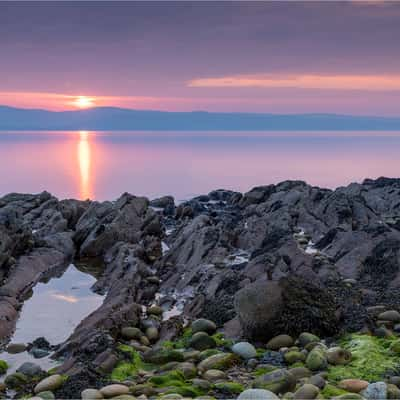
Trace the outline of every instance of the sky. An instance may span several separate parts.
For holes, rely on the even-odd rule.
[[[28,108],[43,108],[57,111],[95,106],[108,106],[175,111],[205,110],[210,111],[286,113],[341,113],[359,115],[400,116],[400,2],[374,1],[357,1],[337,2],[200,2],[0,2],[0,104]]]

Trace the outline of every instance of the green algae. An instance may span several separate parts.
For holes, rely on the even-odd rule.
[[[151,364],[143,362],[139,354],[135,349],[130,346],[126,345],[121,345],[117,347],[119,351],[128,355],[129,360],[125,361],[120,361],[114,369],[111,374],[111,379],[117,381],[121,381],[128,380],[137,376],[139,371],[151,371],[156,368]]]
[[[217,347],[222,347],[228,349],[229,349],[233,346],[234,342],[234,341],[230,339],[226,339],[223,333],[219,332],[220,333],[216,333],[211,337],[215,340]]]
[[[330,381],[339,381],[343,379],[361,379],[373,382],[381,380],[388,374],[397,372],[400,368],[400,356],[391,350],[391,347],[398,339],[394,337],[384,338],[380,338],[368,335],[354,334],[345,337],[339,342],[340,346],[352,352],[352,361],[346,365],[330,366],[328,369],[328,377]]]
[[[330,384],[326,384],[324,388],[322,389],[321,393],[325,399],[326,398],[329,399],[333,397],[339,396],[344,394],[348,394],[349,392],[337,387]]]
[[[154,376],[149,379],[149,382],[155,386],[161,388],[165,388],[169,389],[164,394],[169,394],[176,393],[182,396],[187,397],[196,397],[204,394],[204,391],[197,387],[194,387],[190,382],[186,381],[184,375],[181,371],[176,370],[169,372],[163,374]]]
[[[6,361],[2,360],[0,360],[0,375],[2,375],[6,373],[8,369],[8,365]]]
[[[269,366],[257,368],[253,374],[255,376],[261,376],[268,373],[273,371],[277,369],[279,369],[279,367],[271,365]]]
[[[245,389],[243,385],[237,382],[221,382],[215,384],[213,388],[217,390],[227,394],[239,394],[245,390],[243,389]]]
[[[178,340],[172,341],[164,341],[161,346],[165,349],[169,350],[173,350],[184,349],[189,347],[189,343],[192,336],[192,329],[190,328],[185,328],[183,331],[182,336],[177,339]]]

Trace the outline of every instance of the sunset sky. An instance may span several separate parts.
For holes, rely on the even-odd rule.
[[[354,2],[298,2],[220,2],[148,2],[144,3],[124,2],[46,2],[40,3],[0,2],[0,103],[13,106],[57,110],[73,109],[107,105],[139,109],[273,112],[278,113],[335,113],[381,115],[400,115],[400,3],[379,1]]]

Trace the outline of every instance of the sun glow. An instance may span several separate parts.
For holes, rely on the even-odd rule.
[[[77,107],[82,109],[89,108],[94,106],[94,99],[89,97],[83,96],[79,96],[74,100],[73,104]]]

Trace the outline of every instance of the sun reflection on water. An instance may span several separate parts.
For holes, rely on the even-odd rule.
[[[93,196],[90,178],[91,162],[90,134],[86,131],[80,131],[79,134],[78,151],[78,155],[80,175],[80,199],[88,199],[93,198]]]

